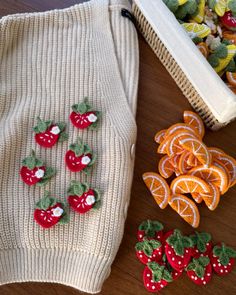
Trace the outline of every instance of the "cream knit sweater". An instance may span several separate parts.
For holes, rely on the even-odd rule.
[[[122,239],[131,186],[134,160],[134,146],[136,139],[136,130],[135,117],[138,76],[138,47],[135,29],[131,21],[121,16],[120,10],[129,5],[127,0],[93,0],[62,10],[57,10],[40,13],[10,15],[0,19],[0,160],[1,164],[0,175],[0,284],[29,281],[56,282],[70,286],[89,293],[96,293],[100,291],[104,281],[110,273],[110,269]],[[70,222],[65,225],[58,225],[49,229],[43,229],[33,220],[34,204],[42,197],[46,189],[59,199],[66,200],[66,191],[71,180],[86,181],[103,192],[101,209],[81,215],[70,211]],[[25,185],[21,180],[19,174],[22,159],[29,155],[31,148],[36,149],[36,154],[45,161],[48,166],[56,167],[58,171],[56,176],[43,188]],[[79,136],[93,148],[98,158],[89,176],[71,172],[65,167],[64,156],[69,144],[75,141]],[[40,148],[35,142],[32,130],[37,117],[67,122],[68,142],[59,143],[51,149]],[[72,105],[82,101],[86,95],[96,109],[102,111],[102,119],[98,131],[78,131],[68,120]]]

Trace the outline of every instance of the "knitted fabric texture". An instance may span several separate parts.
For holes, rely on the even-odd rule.
[[[37,13],[11,15],[0,18],[0,159],[1,163],[0,178],[0,284],[29,281],[48,282],[55,282],[67,285],[89,293],[96,293],[100,291],[104,281],[109,275],[111,266],[119,247],[123,234],[130,194],[134,160],[134,146],[136,139],[136,127],[135,118],[138,75],[138,47],[136,31],[132,22],[127,18],[121,16],[121,8],[130,8],[127,0],[92,0],[66,9]],[[33,219],[34,207],[47,190],[60,201],[66,202],[67,189],[72,180],[89,183],[91,187],[98,188],[102,192],[101,207],[97,210],[92,210],[82,215],[70,210],[70,223],[63,225],[58,225],[49,229],[43,229]],[[44,160],[46,165],[57,169],[57,173],[44,188],[33,186],[28,186],[21,181],[19,173],[22,159],[29,155],[32,149]],[[64,156],[71,142],[76,142],[78,136],[91,147],[97,155],[97,160],[89,175],[82,173],[73,173],[65,167]],[[63,121],[67,123],[66,131],[70,140],[60,143],[49,149],[42,148],[35,142],[33,128],[37,122],[37,116],[44,120]],[[102,113],[100,125],[97,131],[79,130],[72,125],[69,120],[72,105],[82,102],[84,97],[88,97],[89,102]]]

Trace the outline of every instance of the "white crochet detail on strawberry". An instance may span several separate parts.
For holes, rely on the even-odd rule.
[[[53,216],[58,217],[59,217],[63,214],[64,210],[62,208],[58,207],[52,209],[53,215]]]
[[[44,176],[45,172],[43,171],[45,170],[39,169],[35,172],[35,176],[40,179]]]
[[[91,160],[88,156],[84,156],[81,161],[82,164],[85,165],[89,164]]]
[[[54,126],[54,128],[53,126],[50,132],[51,133],[55,135],[59,134],[61,131],[59,127],[58,126]]]
[[[92,123],[96,122],[97,120],[97,116],[93,114],[89,114],[91,115],[87,116],[88,121]]]
[[[93,205],[95,202],[95,197],[92,195],[88,195],[86,199],[86,203],[89,205]]]

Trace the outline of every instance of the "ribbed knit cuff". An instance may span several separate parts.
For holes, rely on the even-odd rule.
[[[88,253],[77,251],[70,251],[63,249],[23,249],[5,250],[0,252],[0,285],[17,282],[25,282],[29,281],[42,282],[50,282],[63,284],[80,290],[89,293],[97,293],[101,291],[102,284],[109,274],[110,272],[110,262],[106,259]]]

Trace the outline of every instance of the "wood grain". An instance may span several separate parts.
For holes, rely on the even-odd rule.
[[[138,133],[135,168],[131,199],[123,242],[113,265],[111,274],[104,285],[101,295],[143,295],[148,294],[143,287],[141,274],[144,267],[136,260],[134,249],[136,230],[141,221],[148,218],[160,220],[165,225],[167,230],[176,227],[180,228],[184,233],[189,234],[192,230],[174,211],[169,208],[162,210],[158,208],[142,182],[142,173],[148,171],[156,171],[159,157],[155,152],[156,148],[153,138],[155,132],[172,124],[181,121],[183,111],[191,108],[189,104],[166,71],[157,59],[142,37],[140,37],[140,78],[137,115]],[[213,235],[215,242],[224,241],[236,249],[236,188],[232,188],[222,198],[219,208],[213,212],[200,205],[201,223],[199,230],[208,231]],[[166,295],[195,295],[199,294],[210,295],[236,294],[235,272],[224,278],[214,276],[211,283],[203,288],[193,284],[185,275],[175,282],[169,285],[162,293]],[[75,295],[80,294],[77,290],[56,284],[24,283],[1,286],[0,295],[41,295]],[[66,7],[82,1],[74,0],[10,0],[1,2],[0,16],[18,12],[43,11],[49,9]],[[207,130],[205,141],[209,146],[218,146],[236,158],[236,121],[227,127],[216,133]]]

